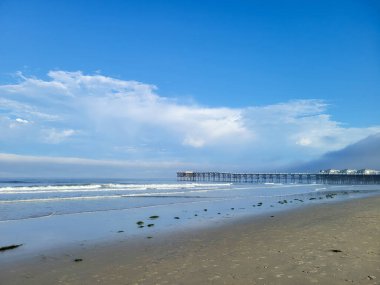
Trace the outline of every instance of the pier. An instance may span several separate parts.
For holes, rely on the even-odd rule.
[[[239,183],[253,183],[258,184],[271,183],[294,184],[326,184],[361,185],[380,184],[380,174],[337,174],[315,173],[235,173],[213,172],[182,171],[184,172],[177,172],[177,181],[189,181],[194,182],[198,181],[203,182],[216,182]]]

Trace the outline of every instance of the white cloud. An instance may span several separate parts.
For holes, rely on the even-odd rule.
[[[0,111],[7,113],[13,116],[18,116],[26,118],[35,118],[40,120],[49,121],[55,121],[59,119],[56,115],[40,112],[37,107],[32,106],[28,104],[17,101],[13,99],[9,99],[0,97]],[[0,91],[0,96],[5,96],[12,92],[0,85],[0,89],[3,93],[3,95]]]
[[[168,149],[174,157],[181,157],[185,152],[190,152],[188,158],[192,159],[195,152],[207,149],[215,155],[216,150],[219,156],[231,157],[225,159],[242,158],[257,162],[268,159],[268,155],[279,160],[288,160],[294,158],[295,154],[305,156],[305,159],[312,158],[329,151],[337,150],[375,133],[380,132],[380,127],[356,128],[346,127],[332,119],[328,113],[326,103],[320,100],[298,100],[263,106],[248,106],[244,108],[212,107],[181,103],[178,99],[166,98],[158,95],[156,86],[135,81],[121,80],[97,74],[93,75],[85,75],[81,72],[52,71],[48,73],[49,80],[21,76],[18,84],[0,85],[0,111],[15,122],[22,124],[18,119],[32,122],[36,135],[41,134],[35,141],[59,145],[64,144],[65,153],[72,151],[73,155],[81,154],[77,145],[70,145],[70,138],[80,135],[80,144],[83,149],[93,145],[99,156],[112,156],[113,151],[118,154],[117,146],[128,146],[127,154],[144,155],[144,149],[149,149],[150,154],[154,153],[153,149]],[[145,144],[149,146],[142,148],[134,147]],[[7,124],[0,124],[1,129]]]
[[[72,136],[76,133],[76,131],[71,129],[57,130],[53,128],[54,129],[46,129],[42,131],[44,141],[48,143],[56,144],[60,143],[65,140]]]
[[[16,118],[15,121],[21,124],[28,124],[29,122],[29,121],[24,119],[18,118]]]
[[[52,108],[57,110],[54,115],[60,118],[67,117],[67,113],[75,118],[81,112],[77,123],[82,120],[95,123],[95,128],[105,122],[113,127],[126,128],[130,124],[137,125],[140,130],[146,128],[159,128],[174,135],[184,145],[196,146],[196,147],[216,144],[230,140],[232,136],[239,136],[241,140],[251,137],[251,132],[244,127],[240,116],[241,110],[225,108],[212,108],[182,105],[170,99],[158,96],[155,92],[156,86],[133,81],[125,81],[98,75],[88,76],[78,72],[52,71],[48,73],[51,81],[44,81],[39,79],[22,77],[23,81],[17,84],[0,86],[0,90],[7,94],[31,97],[37,101],[37,106],[31,106],[12,101],[12,105],[8,104],[10,110],[22,109],[15,104],[21,104],[24,113],[34,114],[29,110],[37,109],[38,103],[49,104]],[[52,132],[51,138],[57,137],[56,132]]]
[[[301,137],[297,142],[296,140],[296,144],[303,146],[308,146],[312,144],[312,140],[310,138],[306,137]]]
[[[185,137],[184,141],[183,142],[184,145],[193,146],[191,147],[199,148],[204,146],[205,142],[204,140],[200,139],[193,138],[191,137]]]
[[[14,119],[16,120],[8,120],[10,121],[9,124],[9,128],[11,129],[21,127],[31,123],[30,121],[24,119],[18,118]]]

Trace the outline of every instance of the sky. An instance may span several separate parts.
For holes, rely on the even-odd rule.
[[[375,156],[367,160],[358,158],[358,148],[365,148],[368,140],[380,148],[377,136],[380,132],[380,3],[372,0],[350,1],[242,1],[209,0],[195,1],[76,1],[0,0],[0,177],[173,177],[176,170],[255,171],[280,171],[299,168],[310,172],[329,165],[344,168],[347,161],[340,159],[339,152],[354,158],[349,163],[351,168],[380,167],[380,157]]]

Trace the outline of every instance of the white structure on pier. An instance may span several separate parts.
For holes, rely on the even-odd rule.
[[[344,169],[339,172],[342,174],[357,174],[357,170],[355,169]]]
[[[357,174],[364,175],[373,175],[380,174],[380,171],[369,169],[362,169],[358,170],[354,169],[345,169],[341,170],[335,169],[325,169],[327,170],[322,170],[318,173],[323,174],[344,174],[351,175]]]
[[[380,171],[378,171],[370,169],[362,169],[357,171],[358,174],[371,175],[376,174],[380,174]]]
[[[318,173],[323,174],[339,174],[341,173],[340,170],[334,169],[327,169],[325,170],[320,170],[320,172]]]

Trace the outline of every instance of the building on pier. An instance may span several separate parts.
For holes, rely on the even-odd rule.
[[[364,169],[357,170],[355,169],[345,169],[341,170],[335,169],[330,169],[322,170],[318,173],[323,174],[354,174],[369,175],[380,174],[380,171],[375,170],[371,169],[366,169],[366,168]]]
[[[358,174],[371,175],[376,174],[380,174],[380,171],[378,171],[370,169],[361,169],[357,171]]]
[[[355,169],[344,169],[339,172],[342,174],[357,174],[358,171]]]
[[[325,170],[320,170],[320,172],[318,173],[323,174],[337,174],[341,173],[341,171],[337,169],[327,169]]]

